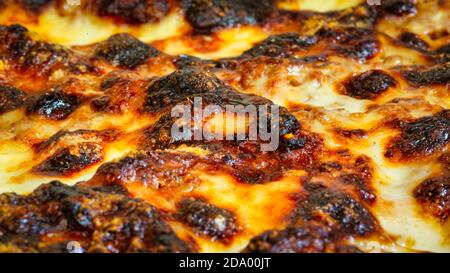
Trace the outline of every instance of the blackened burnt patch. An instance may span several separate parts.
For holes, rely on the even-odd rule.
[[[294,33],[289,33],[285,34],[271,36],[259,44],[243,53],[243,56],[258,57],[263,56],[284,58],[293,56],[297,52],[304,50],[309,47],[313,45],[317,42],[317,38],[314,36],[300,36]]]
[[[24,56],[24,60],[25,60],[23,65],[33,67],[51,66],[57,63],[65,63],[69,56],[69,53],[65,49],[60,46],[44,42],[38,41],[29,49]]]
[[[437,58],[437,62],[445,63],[446,62],[450,62],[450,44],[445,44],[447,45],[444,45],[435,50],[435,52],[433,52],[437,55],[436,60]]]
[[[423,40],[416,34],[409,32],[405,32],[401,34],[398,39],[403,43],[411,48],[426,52],[429,48],[429,47],[428,43]]]
[[[20,25],[12,25],[10,26],[0,26],[0,39],[2,43],[0,46],[0,58],[12,60],[16,67],[23,70],[34,70],[38,76],[48,75],[52,71],[57,68],[62,68],[68,64],[71,55],[70,52],[63,47],[53,44],[40,41],[35,41],[30,37],[27,29]]]
[[[148,58],[154,57],[160,54],[160,52],[154,48],[144,43],[133,37],[128,34],[117,34],[112,36],[105,41],[101,43],[96,47],[95,52],[95,56],[106,60],[114,65],[132,69],[146,62]]]
[[[401,131],[400,136],[394,138],[388,146],[384,155],[389,158],[397,158],[401,160],[406,160],[428,156],[439,153],[450,141],[450,111],[444,111],[436,115],[424,117],[412,122],[400,122],[399,127]]]
[[[307,183],[303,185],[307,195],[297,200],[297,205],[291,216],[291,221],[295,223],[297,221],[303,222],[312,220],[324,223],[332,227],[335,231],[339,231],[346,235],[358,235],[363,236],[371,234],[378,230],[378,224],[374,217],[365,206],[344,192],[334,189],[328,188],[320,184],[311,183]]]
[[[358,60],[363,62],[374,57],[379,51],[379,43],[373,30],[368,28],[360,28],[351,27],[347,28],[339,28],[335,29],[323,28],[317,33],[319,39],[326,39],[326,47],[336,53],[349,58]]]
[[[59,131],[53,135],[48,139],[40,144],[36,145],[36,152],[40,153],[46,150],[51,149],[55,146],[66,141],[70,143],[77,141],[89,142],[90,140],[94,140],[98,142],[108,142],[114,140],[118,135],[117,131],[113,130],[101,130],[103,131],[79,129],[81,130],[69,131],[63,130]]]
[[[111,76],[107,75],[106,79],[102,81],[100,86],[101,90],[104,94],[92,100],[90,104],[92,109],[99,112],[110,113],[121,113],[127,111],[133,110],[136,108],[140,107],[142,98],[145,94],[145,89],[147,84],[147,80],[138,80],[125,77]]]
[[[119,20],[129,24],[142,24],[150,22],[156,22],[163,18],[168,12],[170,8],[168,1],[164,0],[129,0],[125,1],[121,0],[99,0],[92,3],[93,8],[95,9],[100,16],[108,16],[119,19]]]
[[[19,58],[26,50],[30,48],[31,42],[28,36],[28,30],[24,27],[17,24],[9,26],[0,26],[0,37],[3,42],[0,46],[2,58]]]
[[[51,3],[55,1],[53,0],[20,0],[20,3],[25,10],[35,13],[39,13],[40,12]]]
[[[396,83],[395,79],[385,72],[381,70],[371,70],[350,78],[343,83],[345,90],[345,95],[360,99],[374,99],[380,95],[384,92],[390,87],[394,86]]]
[[[213,170],[220,169],[232,175],[238,182],[252,184],[264,183],[279,180],[283,175],[285,170],[295,168],[299,166],[306,167],[310,165],[316,160],[317,156],[321,149],[321,143],[319,139],[315,138],[317,136],[298,133],[291,138],[292,142],[285,143],[282,141],[276,151],[270,152],[264,152],[260,151],[260,144],[255,141],[244,141],[240,142],[222,141],[200,144],[202,146],[212,152],[205,160],[207,164],[212,164]],[[296,142],[295,145],[288,145],[294,142]]]
[[[441,176],[428,179],[424,181],[415,188],[413,193],[415,198],[426,212],[438,218],[444,222],[450,215],[450,176]]]
[[[155,80],[150,84],[147,90],[147,97],[144,104],[144,111],[149,112],[158,112],[182,103],[191,105],[195,97],[202,98],[204,104],[214,104],[225,107],[225,105],[256,105],[272,105],[273,103],[268,99],[255,95],[240,93],[224,83],[213,74],[209,72],[205,72],[195,69],[184,69],[176,71],[171,74]]]
[[[450,63],[446,63],[437,65],[425,70],[419,69],[402,71],[402,75],[412,84],[418,86],[422,86],[438,84],[446,84],[450,83]]]
[[[339,239],[336,233],[328,226],[315,222],[308,222],[306,223],[298,224],[294,226],[290,226],[281,230],[269,230],[251,239],[248,246],[242,251],[246,253],[319,253],[330,252],[353,253],[362,252],[356,247],[335,242]]]
[[[188,98],[196,95],[199,96],[210,93],[212,94],[219,92],[223,89],[223,83],[211,73],[207,72],[201,72],[191,69],[185,69],[183,70],[178,70],[151,83],[147,91],[147,97],[144,106],[144,110],[150,112],[157,112],[171,106],[174,106]]]
[[[197,178],[190,173],[191,168],[195,166],[197,160],[195,156],[181,154],[150,151],[146,154],[140,154],[133,156],[128,156],[123,158],[116,162],[109,162],[100,166],[93,179],[94,182],[99,182],[110,185],[121,185],[132,182],[138,182],[157,189],[172,188],[189,184],[193,184],[197,182]]]
[[[435,50],[435,52],[440,54],[444,53],[446,54],[450,54],[450,44],[445,44],[447,45],[444,45]]]
[[[16,109],[24,105],[26,96],[25,92],[22,91],[16,88],[8,86],[0,85],[0,114],[2,114]]]
[[[180,239],[163,219],[161,213],[149,203],[120,194],[96,190],[82,185],[70,186],[54,181],[39,187],[29,195],[4,194],[0,195],[0,247],[7,252],[23,251],[30,252],[66,252],[67,242],[76,241],[80,243],[81,250],[85,252],[190,252],[195,251],[192,246]],[[54,240],[46,240],[50,234]]]
[[[344,184],[353,186],[356,190],[361,199],[369,203],[369,204],[373,204],[376,200],[376,196],[372,188],[370,187],[369,182],[364,179],[361,175],[353,174],[343,174],[337,179]]]
[[[198,232],[203,235],[210,237],[214,240],[225,240],[237,233],[239,229],[238,227],[236,218],[232,212],[228,210],[214,206],[201,199],[192,198],[188,198],[181,201],[178,205],[178,218],[189,226],[193,228]]]
[[[333,239],[331,229],[323,225],[313,225],[310,224],[302,226],[296,227],[291,227],[281,230],[273,230],[267,231],[251,239],[251,240],[246,248],[243,252],[257,253],[310,253],[325,252],[327,246]]]
[[[380,8],[383,13],[389,15],[401,16],[405,15],[414,14],[417,12],[417,8],[412,0],[388,0],[384,1],[381,1],[381,6]]]
[[[174,59],[174,63],[178,69],[186,69],[198,67],[206,68],[211,67],[215,67],[216,65],[214,61],[202,59],[194,56],[186,55],[179,55],[178,57]]]
[[[102,144],[113,140],[118,136],[118,132],[113,130],[104,130],[102,131],[88,130],[64,131],[58,132],[45,141],[35,146],[35,152],[39,155],[45,156],[41,163],[33,167],[33,172],[50,176],[68,176],[79,172],[103,160],[104,156]]]
[[[38,165],[33,168],[33,171],[37,173],[52,176],[64,176],[79,172],[92,165],[99,162],[103,159],[103,150],[101,146],[95,143],[90,143],[88,142],[64,148],[58,150],[48,158]]]
[[[66,94],[59,91],[54,91],[45,93],[34,99],[32,99],[28,102],[27,111],[30,114],[35,114],[43,116],[50,119],[56,120],[60,120],[64,119],[70,115],[81,103],[80,98],[76,95]]]
[[[258,1],[248,0],[182,0],[182,4],[186,17],[196,32],[206,34],[210,33],[217,29],[241,25],[256,24],[261,22],[275,9],[274,0],[262,0]]]

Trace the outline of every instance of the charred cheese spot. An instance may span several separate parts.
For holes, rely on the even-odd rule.
[[[266,253],[270,252],[277,253],[305,253],[324,252],[330,242],[329,237],[331,237],[331,230],[325,226],[317,225],[306,225],[303,227],[290,227],[283,230],[275,230],[267,231],[260,235],[254,238],[252,238],[249,244],[243,252],[258,253]]]
[[[345,90],[345,94],[352,97],[359,99],[374,99],[380,95],[388,89],[396,84],[395,79],[385,72],[380,70],[371,70],[365,72],[361,74],[350,78],[343,83]]]
[[[0,26],[0,40],[4,41],[0,47],[0,55],[2,59],[12,60],[17,65],[19,69],[27,71],[30,70],[34,70],[37,76],[49,75],[50,72],[53,71],[59,67],[65,66],[69,60],[69,52],[63,47],[53,44],[41,41],[34,41],[29,36],[28,30],[22,26],[18,25],[12,25],[10,26]]]
[[[126,112],[130,110],[138,110],[136,106],[142,103],[145,93],[145,88],[147,81],[126,77],[111,75],[112,76],[107,75],[100,85],[101,90],[105,94],[91,100],[91,107],[96,111],[106,113],[119,113]]]
[[[413,33],[409,32],[405,32],[400,35],[399,40],[408,46],[415,49],[423,51],[427,51],[429,48],[429,47],[428,43],[423,40],[417,35]]]
[[[120,66],[126,68],[132,69],[146,62],[148,58],[156,56],[160,54],[159,51],[133,37],[128,34],[117,34],[112,36],[105,41],[101,43],[96,47],[95,52],[95,56],[106,60],[114,65]]]
[[[446,64],[437,65],[432,67],[425,70],[420,69],[412,70],[407,70],[402,72],[404,77],[410,82],[414,85],[421,86],[440,84],[448,84],[450,81],[450,63],[444,63]]]
[[[359,175],[353,174],[344,174],[339,177],[339,179],[342,183],[354,186],[357,190],[361,199],[369,203],[369,204],[373,204],[376,200],[376,196],[373,190],[374,189],[371,189],[366,180]]]
[[[449,111],[445,111],[435,115],[421,118],[415,121],[409,122],[400,122],[400,128],[401,132],[400,136],[392,139],[384,155],[389,158],[397,158],[401,160],[419,159],[428,156],[438,154],[445,150],[450,141],[450,122]]]
[[[102,165],[92,179],[92,183],[100,182],[102,184],[112,184],[125,185],[128,183],[137,182],[156,189],[173,188],[184,186],[194,185],[200,180],[189,172],[193,168],[197,162],[197,157],[190,155],[178,154],[174,153],[154,152],[150,151],[147,155],[141,154],[132,157],[128,156],[121,159],[117,162],[109,162]]]
[[[76,173],[98,162],[102,161],[103,155],[102,147],[95,143],[90,143],[88,142],[60,149],[43,162],[33,168],[34,172],[50,176],[64,176]]]
[[[257,57],[265,56],[275,58],[300,58],[307,62],[323,61],[328,56],[338,54],[342,56],[365,62],[369,59],[374,58],[379,51],[380,44],[372,30],[368,28],[352,27],[347,27],[344,23],[343,26],[321,28],[312,35],[300,35],[296,33],[288,33],[273,35],[242,54],[240,58]]]
[[[37,13],[42,12],[44,8],[45,8],[53,2],[55,1],[53,0],[20,0],[20,4],[28,11],[32,12],[33,13]]]
[[[185,11],[186,17],[196,32],[208,34],[217,29],[250,24],[256,24],[263,21],[272,11],[274,7],[274,1],[270,0],[253,1],[249,0],[182,0],[182,5]]]
[[[311,172],[313,180],[322,182],[329,187],[335,190],[342,190],[371,206],[374,206],[377,199],[377,193],[374,187],[373,175],[375,171],[373,162],[369,156],[362,156],[352,157],[349,155],[343,155],[346,159],[342,158],[336,161],[326,161],[315,167]]]
[[[244,56],[248,55],[252,57],[258,57],[263,56],[284,58],[292,56],[297,52],[304,50],[309,47],[315,44],[317,41],[316,37],[312,36],[308,36],[304,37],[297,34],[291,33],[273,36],[268,38],[258,45],[247,51],[243,53],[243,57]]]
[[[174,65],[179,69],[186,69],[198,67],[203,67],[207,68],[210,66],[214,67],[216,65],[214,61],[211,61],[203,59],[188,55],[184,55],[177,56],[179,57],[174,60]]]
[[[109,142],[116,139],[119,134],[117,131],[113,130],[98,131],[92,130],[82,130],[70,131],[60,131],[55,134],[45,141],[41,143],[36,147],[36,152],[40,153],[46,150],[50,150],[59,145],[70,144],[78,142],[87,142],[91,141],[102,142]]]
[[[271,153],[265,153],[259,152],[259,148],[257,145],[245,144],[245,143],[236,148],[226,143],[213,143],[208,147],[212,154],[208,159],[217,164],[214,168],[221,169],[231,174],[240,182],[251,184],[263,183],[276,180],[281,178],[283,174],[283,169],[282,160],[279,155]]]
[[[308,223],[286,228],[282,230],[273,230],[267,231],[262,234],[252,238],[249,244],[243,252],[252,253],[317,253],[330,252],[353,253],[362,252],[356,247],[339,244],[335,244],[336,236],[329,227],[313,222],[308,222]]]
[[[192,198],[188,198],[182,200],[178,205],[178,218],[189,226],[193,228],[199,233],[210,237],[214,240],[218,240],[225,241],[237,233],[239,229],[236,218],[232,212],[212,205],[201,199]]]
[[[365,61],[374,57],[379,51],[379,43],[372,29],[356,28],[345,28],[331,29],[323,28],[318,32],[319,38],[325,38],[329,44],[325,45],[332,51],[344,56],[361,61]]]
[[[450,44],[445,44],[447,45],[444,45],[440,47],[438,49],[437,48],[435,52],[443,54],[450,54]]]
[[[378,224],[375,218],[371,213],[364,205],[345,193],[340,191],[327,188],[320,184],[308,183],[304,185],[306,192],[306,196],[300,198],[294,211],[290,217],[292,222],[301,221],[309,221],[313,220],[325,223],[337,231],[342,232],[346,235],[355,235],[366,236],[375,232],[379,229]]]
[[[107,16],[118,19],[120,21],[130,24],[142,24],[150,22],[156,22],[162,19],[168,12],[170,7],[168,1],[164,0],[129,0],[125,1],[121,0],[100,0],[92,2],[92,8],[95,9],[100,16]]]
[[[65,252],[67,245],[71,240],[79,242],[84,252],[190,252],[194,251],[191,245],[181,240],[168,225],[163,221],[161,213],[154,207],[144,201],[115,193],[108,193],[87,188],[80,185],[71,187],[55,181],[38,188],[29,195],[21,196],[14,194],[0,194],[0,246],[4,251],[23,252]]]
[[[404,15],[415,14],[417,11],[416,6],[412,0],[389,0],[385,1],[381,1],[381,10],[385,13],[389,15],[393,15],[400,16]]]
[[[73,132],[65,131],[60,131],[36,147],[37,155],[49,155],[38,165],[32,168],[34,172],[42,175],[53,176],[69,176],[77,173],[103,160],[104,156],[104,144],[113,140],[118,136],[117,132],[111,130],[103,131],[78,130]]]
[[[51,92],[48,92],[41,95],[35,99],[30,102],[27,107],[27,112],[30,114],[35,114],[43,116],[50,119],[57,120],[61,120],[67,118],[80,104],[80,100],[77,95],[67,94],[63,93],[59,91],[55,91]]]
[[[170,106],[174,106],[179,103],[188,98],[196,95],[201,96],[205,94],[212,94],[226,91],[222,82],[215,76],[210,73],[188,69],[186,70],[179,70],[155,81],[150,85],[147,91],[148,95],[144,107],[144,111],[155,112],[160,111]]]
[[[22,91],[16,88],[9,86],[0,85],[0,114],[1,114],[14,110],[23,106],[25,102],[26,94]]]
[[[75,75],[91,74],[95,75],[99,75],[101,74],[99,69],[93,64],[83,60],[79,60],[77,61],[69,64],[69,71]]]
[[[450,44],[447,44],[440,47],[435,50],[435,54],[437,54],[437,61],[440,62],[450,62]]]
[[[440,162],[443,166],[443,167],[446,171],[450,171],[450,153],[447,152],[445,153],[441,156],[438,158],[438,162]]]
[[[438,218],[444,222],[450,215],[450,176],[441,176],[428,179],[419,184],[414,190],[414,196],[426,213],[428,213]]]

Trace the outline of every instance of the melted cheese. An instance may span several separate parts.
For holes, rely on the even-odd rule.
[[[363,2],[362,0],[317,0],[313,1],[303,0],[283,0],[278,3],[280,8],[292,10],[310,10],[323,12],[343,9],[355,6]]]
[[[114,34],[119,33],[129,33],[146,42],[150,42],[169,38],[181,34],[189,29],[180,11],[175,11],[163,18],[161,22],[153,24],[145,24],[141,26],[131,26],[124,24],[117,24],[112,21],[103,19],[87,12],[72,8],[68,10],[65,10],[63,14],[52,7],[45,10],[38,18],[37,22],[30,21],[27,16],[23,11],[18,11],[14,6],[3,10],[0,14],[0,24],[19,23],[26,25],[30,30],[34,31],[38,34],[45,40],[64,45],[86,45],[102,41]]]

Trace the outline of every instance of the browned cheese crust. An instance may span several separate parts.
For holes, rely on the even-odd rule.
[[[0,14],[0,136],[0,161],[8,149],[20,149],[12,169],[1,169],[0,200],[0,252],[66,252],[68,242],[78,241],[83,252],[186,252],[221,251],[267,252],[450,251],[448,220],[450,213],[450,98],[450,37],[447,29],[435,23],[427,33],[420,31],[425,18],[438,11],[449,17],[450,5],[446,0],[427,1],[387,0],[377,7],[362,3],[349,8],[324,12],[285,8],[297,1],[253,0],[102,0],[82,1],[69,15],[66,0],[2,0],[0,5],[17,15]],[[201,98],[204,104],[216,104],[224,111],[226,106],[280,105],[279,147],[274,151],[261,151],[262,140],[182,140],[173,138],[170,131],[176,119],[171,116],[171,108],[181,104],[193,110],[194,98]],[[110,25],[130,27],[130,34],[118,31],[106,39],[87,45],[60,45],[36,27],[39,19],[51,13],[74,18],[86,14]],[[145,26],[162,24],[177,15],[183,23],[178,33],[164,39],[150,40],[139,34]],[[425,226],[423,235],[420,228],[403,231],[393,224],[403,209],[409,211],[403,215]],[[245,30],[261,38],[244,47],[239,39],[245,40]],[[422,239],[431,229],[436,237],[427,242]],[[240,50],[239,54],[227,54],[231,44]],[[10,193],[15,186],[26,186],[26,190]]]

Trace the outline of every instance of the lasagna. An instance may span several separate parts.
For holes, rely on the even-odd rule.
[[[265,252],[450,252],[450,1],[444,0],[121,0],[0,0],[0,252],[65,252],[76,243],[81,252]],[[174,137],[171,130],[176,121],[170,111],[178,105],[193,109],[195,97],[223,109],[228,105],[245,107],[251,105],[279,106],[279,144],[275,150],[261,150],[263,139],[181,139]],[[210,120],[200,120],[200,126],[213,122],[217,131],[231,120],[215,114]]]

